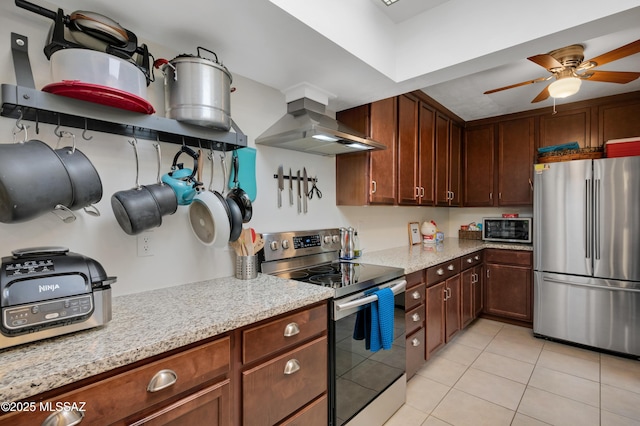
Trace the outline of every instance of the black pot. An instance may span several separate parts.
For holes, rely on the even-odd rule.
[[[36,140],[30,140],[25,142],[9,144],[0,144],[0,223],[14,223],[28,221],[53,210],[59,205],[67,206],[73,202],[73,191],[70,177],[63,163],[53,149],[43,142]]]
[[[232,242],[238,240],[242,232],[242,224],[243,222],[241,209],[237,203],[231,198],[226,198],[226,202],[229,207],[230,217],[229,215],[230,221],[231,229],[229,241]]]
[[[111,196],[111,205],[116,219],[123,231],[129,235],[135,235],[147,230],[158,227],[162,224],[162,216],[157,202],[152,193],[145,186],[116,192]]]
[[[94,205],[102,199],[103,189],[100,177],[97,171],[89,159],[79,150],[72,147],[63,147],[65,148],[54,150],[66,168],[71,181],[73,193],[73,201],[67,207],[72,210],[76,210],[92,206],[96,213],[97,210]],[[91,209],[85,211],[94,213]]]

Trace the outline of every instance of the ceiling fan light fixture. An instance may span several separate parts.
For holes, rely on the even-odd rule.
[[[551,97],[556,98],[565,98],[572,95],[576,94],[579,90],[582,82],[581,79],[574,77],[568,77],[559,79],[550,84],[548,88],[548,91]]]

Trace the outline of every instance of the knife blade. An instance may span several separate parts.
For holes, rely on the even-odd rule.
[[[306,168],[307,167],[303,168],[303,186],[304,190],[303,205],[303,213],[307,214],[307,210],[308,186],[308,182]]]
[[[278,170],[278,177],[277,175],[278,183],[278,197],[277,201],[278,205],[278,208],[281,208],[282,204],[282,192],[284,188],[284,186],[283,165],[279,165]]]
[[[292,206],[294,205],[293,196],[293,178],[291,168],[289,170],[289,196],[290,206]]]
[[[297,173],[297,193],[298,197],[297,202],[297,207],[298,213],[301,213],[301,200],[302,202],[301,193],[301,183],[300,170],[298,170]]]

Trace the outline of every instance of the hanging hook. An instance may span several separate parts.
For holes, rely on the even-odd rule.
[[[23,116],[23,111],[20,107],[19,112],[19,116],[15,124],[18,129],[21,129],[18,131],[21,131],[24,127],[24,126],[22,122]]]
[[[35,112],[35,122],[36,126],[35,128],[36,134],[39,134],[39,120],[38,109],[36,109]]]
[[[89,141],[93,139],[93,136],[89,136],[89,137],[86,136],[87,128],[87,121],[86,117],[84,121],[85,127],[84,125],[84,130],[82,133],[82,138],[85,140]]]
[[[60,138],[62,137],[62,133],[59,131],[60,125],[61,127],[60,120],[60,115],[58,115],[57,125],[55,129],[54,130],[54,134]]]
[[[23,140],[18,143],[23,143],[27,141],[28,139],[28,135],[27,130],[29,126],[25,126],[24,124],[21,124],[21,127],[13,130],[13,135],[14,143],[16,143],[16,135],[22,131],[24,131],[25,135]]]

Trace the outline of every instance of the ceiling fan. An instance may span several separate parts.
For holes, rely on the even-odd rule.
[[[526,85],[549,80],[555,77],[555,81],[546,86],[532,101],[532,103],[540,102],[551,96],[555,98],[563,98],[577,93],[583,80],[623,84],[628,83],[640,77],[640,72],[597,71],[593,68],[640,52],[640,39],[584,62],[584,46],[577,44],[554,50],[546,54],[539,54],[526,58],[548,70],[551,75],[487,91],[483,94],[489,94]]]

